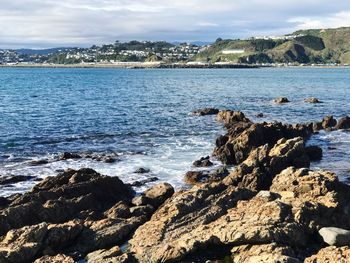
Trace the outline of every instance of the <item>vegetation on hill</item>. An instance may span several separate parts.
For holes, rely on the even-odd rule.
[[[350,28],[339,28],[337,29],[321,29],[301,30],[279,38],[270,38],[258,39],[254,38],[246,40],[241,40],[219,39],[212,45],[195,56],[193,60],[197,61],[218,62],[256,63],[312,63],[318,63],[327,64],[331,63],[346,64],[350,64]],[[238,50],[243,48],[244,52],[232,54],[225,54],[223,50]]]

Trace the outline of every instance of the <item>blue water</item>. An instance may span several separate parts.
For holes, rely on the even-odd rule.
[[[350,114],[350,69],[343,68],[329,69],[310,68],[222,69],[136,69],[50,69],[0,68],[0,175],[34,175],[40,177],[55,175],[58,170],[70,167],[76,168],[89,166],[105,174],[117,175],[127,182],[146,178],[151,175],[137,175],[132,172],[139,167],[151,168],[152,175],[179,186],[183,185],[183,176],[195,159],[211,153],[216,136],[224,132],[213,116],[203,117],[189,116],[189,112],[202,107],[213,107],[240,110],[253,120],[256,113],[264,113],[266,121],[278,120],[291,123],[321,120],[323,116],[331,114],[337,117]],[[330,168],[346,181],[349,172],[350,133],[342,131],[334,133],[322,133],[314,137],[311,142],[321,145],[325,151],[325,159],[321,162],[313,165],[318,168]],[[119,163],[107,164],[86,159],[63,161],[53,161],[48,164],[34,167],[27,164],[32,160],[45,159],[55,160],[55,156],[65,151],[72,152],[114,152],[120,154]],[[14,187],[0,188],[0,195],[26,190],[36,182],[17,183]],[[279,96],[287,96],[292,102],[286,105],[276,105],[270,101]],[[306,104],[302,99],[315,96],[325,103],[319,104]]]

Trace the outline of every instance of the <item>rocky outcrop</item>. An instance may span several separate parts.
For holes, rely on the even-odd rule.
[[[193,115],[201,116],[210,115],[215,115],[219,113],[219,109],[213,108],[202,108],[204,109],[199,109],[195,111],[192,112]]]
[[[36,258],[38,262],[52,262],[76,260],[82,259],[88,254],[95,251],[112,247],[124,243],[138,226],[142,225],[161,204],[173,194],[174,190],[168,183],[159,184],[145,191],[143,195],[147,200],[147,204],[132,204],[134,194],[130,186],[126,185],[116,177],[103,176],[90,169],[81,169],[79,170],[68,170],[56,177],[48,178],[35,186],[32,191],[25,194],[8,198],[6,203],[0,213],[1,236],[0,241],[0,262],[33,262]],[[129,256],[122,254],[119,259],[128,260]]]
[[[325,129],[330,129],[336,126],[337,124],[336,118],[335,120],[333,116],[325,116],[322,121],[322,128]]]
[[[297,137],[308,138],[313,132],[312,125],[285,125],[281,123],[260,123],[254,124],[249,121],[244,120],[245,116],[242,121],[232,122],[227,126],[228,130],[227,134],[219,137],[216,141],[216,146],[213,155],[225,164],[240,164],[246,159],[252,150],[266,144],[272,146],[281,138],[289,139]]]

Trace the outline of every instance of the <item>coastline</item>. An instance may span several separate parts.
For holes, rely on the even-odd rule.
[[[55,177],[45,179],[37,184],[31,192],[0,199],[0,235],[5,237],[0,243],[0,262],[24,262],[36,260],[35,262],[72,262],[84,259],[89,262],[187,262],[229,258],[234,262],[265,259],[269,262],[288,260],[292,262],[320,262],[325,256],[348,260],[350,248],[346,246],[347,239],[328,239],[334,233],[331,227],[337,227],[343,231],[350,228],[350,221],[346,212],[348,201],[350,197],[350,186],[338,181],[334,173],[320,170],[309,170],[310,162],[319,160],[323,153],[318,146],[304,145],[314,133],[324,129],[331,131],[350,128],[350,118],[335,119],[329,115],[320,122],[293,125],[278,123],[253,123],[241,112],[227,110],[205,109],[196,115],[217,115],[217,119],[226,127],[227,133],[217,138],[213,155],[225,165],[235,165],[236,169],[230,173],[199,174],[186,174],[187,181],[194,185],[191,189],[177,192],[168,183],[159,183],[136,197],[131,187],[115,177],[103,176],[90,169],[67,170]],[[207,157],[195,162],[199,165],[208,166]],[[346,238],[350,238],[350,233],[341,232]],[[119,246],[128,242],[125,250]],[[36,215],[31,214],[35,209]]]

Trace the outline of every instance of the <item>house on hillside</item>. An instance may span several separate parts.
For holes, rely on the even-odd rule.
[[[226,55],[233,54],[241,54],[245,52],[245,50],[243,49],[226,49],[222,51],[222,54]]]

